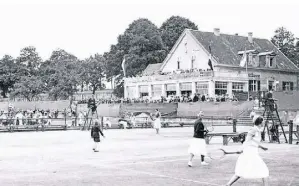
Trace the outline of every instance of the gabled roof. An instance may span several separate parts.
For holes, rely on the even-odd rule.
[[[145,70],[144,70],[142,75],[144,75],[148,76],[153,75],[158,72],[160,68],[162,65],[162,63],[159,63],[155,64],[149,64]]]
[[[235,35],[220,34],[220,36],[216,36],[213,32],[204,32],[196,30],[189,30],[196,40],[208,51],[210,45],[213,57],[217,62],[219,64],[229,65],[234,66],[239,66],[242,56],[238,54],[239,51],[250,50],[256,50],[260,52],[272,52],[276,53],[277,69],[286,70],[299,70],[299,68],[291,61],[280,51],[279,51],[277,47],[268,40],[266,39],[253,38],[253,42],[252,44],[249,42],[247,37]]]

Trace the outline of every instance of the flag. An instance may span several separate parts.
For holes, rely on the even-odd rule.
[[[242,58],[240,62],[240,66],[243,67],[245,66],[247,62],[246,55],[246,49],[243,54]]]
[[[212,58],[211,48],[209,45],[209,56],[208,65],[209,65],[211,70],[213,71]]]
[[[124,75],[125,78],[126,76],[125,63],[126,59],[124,58],[127,56],[124,56],[122,63],[122,67]]]

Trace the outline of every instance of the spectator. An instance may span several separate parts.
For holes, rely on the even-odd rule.
[[[201,97],[201,101],[204,102],[206,99],[205,95],[203,94]]]
[[[198,102],[199,98],[196,93],[193,98],[193,102]]]

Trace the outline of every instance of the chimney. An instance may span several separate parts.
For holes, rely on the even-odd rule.
[[[214,28],[214,33],[216,36],[220,36],[220,29],[218,28]]]
[[[254,33],[250,32],[248,34],[248,41],[251,43],[253,43],[253,34]]]

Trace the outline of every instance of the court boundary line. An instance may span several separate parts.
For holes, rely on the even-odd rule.
[[[119,162],[115,162],[114,160],[100,160],[96,157],[86,157],[86,159],[93,160],[97,160],[98,163],[101,163],[107,165],[123,165],[142,164],[149,164],[158,163],[171,162],[185,160],[187,161],[188,159],[188,153],[181,153],[179,156],[179,154],[174,156],[168,155],[161,156],[141,157],[131,157]],[[283,150],[271,151],[260,153],[260,154],[263,159],[276,160],[273,158],[268,158],[262,155],[265,155],[263,154],[278,153],[283,153],[292,152],[295,150],[291,149],[285,150],[281,149]],[[153,160],[155,159],[159,159],[161,158],[165,158],[165,160]],[[182,157],[186,157],[187,158],[182,158]]]

